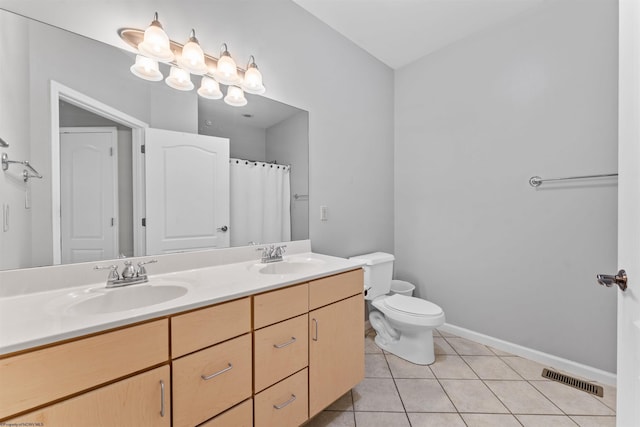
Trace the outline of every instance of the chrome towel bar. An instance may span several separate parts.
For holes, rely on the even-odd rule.
[[[536,188],[540,186],[543,182],[562,181],[568,180],[585,179],[597,178],[610,177],[616,177],[619,175],[617,173],[613,174],[602,174],[579,176],[568,177],[543,179],[538,176],[534,176],[529,179],[529,183],[532,187]]]
[[[24,182],[26,182],[31,178],[37,178],[41,179],[44,177],[27,161],[19,161],[9,160],[7,153],[3,153],[1,158],[2,166],[2,170],[4,171],[8,170],[10,164],[20,164],[24,166],[29,169],[31,173],[25,169],[22,174]]]

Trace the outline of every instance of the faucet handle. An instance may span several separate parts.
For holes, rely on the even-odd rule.
[[[142,261],[137,263],[138,268],[137,272],[138,276],[143,276],[148,274],[144,265],[158,262],[157,259],[150,259],[152,260]]]
[[[276,247],[276,251],[275,255],[281,257],[286,251],[286,249],[287,245],[281,245]]]
[[[110,271],[107,280],[110,281],[118,280],[121,278],[120,277],[117,270],[117,265],[113,264],[113,265],[106,266],[102,266],[98,265],[94,266],[94,270],[100,270],[109,269]]]

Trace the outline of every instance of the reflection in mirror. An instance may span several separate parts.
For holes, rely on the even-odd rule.
[[[128,71],[135,54],[0,10],[0,37],[13,43],[0,43],[3,64],[11,64],[11,73],[4,68],[0,74],[0,137],[10,145],[1,149],[12,158],[29,161],[44,177],[23,182],[21,168],[14,166],[0,175],[1,212],[0,270],[142,255],[308,238],[308,112],[263,97],[248,95],[248,106],[236,109],[221,102],[199,98],[194,92],[181,93],[162,84],[142,81]],[[159,247],[148,244],[151,223],[171,232],[163,238],[187,237],[189,244]],[[149,153],[140,153],[144,143],[164,166],[157,178],[148,183]],[[225,203],[198,184],[216,179],[219,184],[227,179]],[[155,129],[164,133],[178,148],[144,141]],[[164,201],[164,218],[149,204],[159,192],[174,198]],[[53,96],[56,85],[78,95],[82,102],[71,96]],[[210,160],[225,155],[225,166],[215,171]],[[268,175],[253,177],[266,170],[280,171],[280,178]],[[201,235],[218,236],[215,243],[203,240]],[[224,218],[212,210],[214,204],[228,215]],[[234,165],[246,167],[235,179]],[[212,141],[220,141],[220,152],[212,150]],[[91,107],[93,101],[104,109]]]

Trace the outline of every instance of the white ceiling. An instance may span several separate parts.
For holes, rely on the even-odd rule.
[[[547,0],[293,0],[293,1],[393,69],[398,69],[426,55],[465,37],[529,11]]]

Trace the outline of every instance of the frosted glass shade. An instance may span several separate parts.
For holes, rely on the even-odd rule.
[[[187,43],[183,47],[181,55],[178,59],[178,65],[183,69],[195,75],[203,75],[207,73],[208,69],[205,62],[204,53],[197,40],[193,31],[192,30],[192,35]]]
[[[235,86],[229,86],[227,93],[223,101],[229,105],[238,107],[245,106],[247,103],[243,90],[239,87]]]
[[[240,83],[240,78],[237,72],[237,66],[235,62],[228,52],[226,50],[218,60],[217,68],[214,74],[215,79],[220,83],[227,85],[232,85]]]
[[[208,99],[221,99],[223,95],[219,87],[219,83],[207,76],[202,77],[201,85],[197,92],[201,96]]]
[[[145,57],[141,55],[137,55],[135,64],[130,67],[130,71],[135,75],[140,78],[150,81],[159,81],[164,78],[159,70],[158,61]]]
[[[170,75],[165,80],[166,84],[171,87],[178,90],[184,91],[188,91],[193,90],[194,86],[190,79],[190,74],[186,71],[178,67],[172,66],[170,71]]]
[[[137,45],[139,52],[145,56],[154,60],[167,63],[174,60],[174,55],[171,50],[168,36],[164,31],[161,24],[155,19],[146,30],[145,29],[143,42]]]
[[[245,73],[243,82],[242,83],[242,88],[245,92],[253,94],[264,94],[266,91],[262,81],[262,76],[255,63],[251,63]]]

